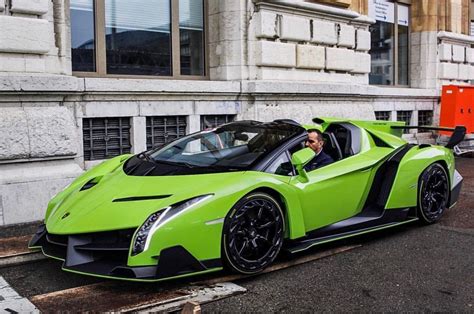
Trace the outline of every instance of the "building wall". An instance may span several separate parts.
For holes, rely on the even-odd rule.
[[[452,29],[439,29],[424,20],[442,19],[442,12],[432,13],[427,1],[411,1],[411,88],[373,86],[368,84],[370,37],[369,26],[375,21],[368,17],[368,0],[337,1],[328,5],[328,1],[295,1],[209,0],[207,13],[209,76],[208,80],[193,80],[92,78],[76,77],[71,74],[69,15],[69,1],[26,0],[0,0],[0,120],[0,226],[42,219],[48,199],[83,171],[101,161],[85,161],[83,150],[83,118],[126,117],[131,121],[131,153],[137,153],[146,149],[146,117],[185,115],[188,133],[200,130],[201,115],[235,115],[237,119],[252,119],[266,121],[281,118],[292,118],[302,123],[310,123],[315,116],[336,116],[365,119],[374,119],[374,111],[390,111],[393,121],[398,111],[413,111],[411,123],[417,123],[418,110],[439,110],[439,87],[445,83],[468,84],[473,77],[474,58],[470,38]]]

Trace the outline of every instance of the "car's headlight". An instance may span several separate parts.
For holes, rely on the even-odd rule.
[[[133,240],[132,256],[136,255],[148,249],[150,239],[157,229],[173,218],[180,214],[180,213],[213,196],[213,194],[209,194],[200,196],[187,200],[174,204],[164,209],[162,209],[150,215],[137,231]]]

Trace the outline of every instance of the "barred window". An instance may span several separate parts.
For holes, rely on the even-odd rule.
[[[124,154],[130,153],[131,149],[130,134],[130,118],[115,117],[117,118],[87,118],[83,119],[83,138],[84,160],[98,160],[105,159]]]
[[[405,122],[406,125],[410,125],[411,121],[412,111],[397,111],[397,121],[400,121]],[[405,133],[409,133],[407,128],[402,131]]]
[[[235,120],[235,115],[202,115],[201,118],[201,129],[203,130],[207,129],[211,129],[227,123],[231,122]]]
[[[375,114],[376,120],[380,120],[389,121],[391,120],[391,111],[375,111]]]
[[[186,120],[186,116],[157,116],[153,117],[146,117],[146,124],[147,149],[151,149],[169,142],[185,135],[187,126]]]
[[[421,126],[431,126],[433,123],[433,111],[431,110],[422,110],[418,111],[418,125]]]

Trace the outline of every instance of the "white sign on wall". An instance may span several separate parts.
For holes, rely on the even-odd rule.
[[[390,23],[394,23],[394,3],[386,0],[369,0],[369,17],[370,17],[378,21],[386,22]]]
[[[407,26],[409,25],[409,6],[399,5],[397,6],[398,10],[398,25]]]

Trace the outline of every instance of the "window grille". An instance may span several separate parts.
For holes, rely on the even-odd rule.
[[[231,122],[235,120],[235,115],[204,115],[202,116],[201,117],[201,128],[202,130],[215,128],[221,125]]]
[[[146,124],[147,149],[151,149],[158,146],[169,142],[185,135],[186,135],[187,124],[186,121],[186,116],[157,116],[153,117],[146,117]]]
[[[98,160],[105,159],[131,152],[130,134],[130,118],[126,117],[118,117],[116,118],[87,118],[83,119],[83,138],[84,160]]]
[[[429,110],[422,110],[418,111],[418,125],[421,126],[431,126],[433,123],[433,111]]]
[[[412,111],[397,111],[397,121],[401,121],[405,122],[406,125],[410,125],[411,123],[411,121]],[[403,133],[409,133],[409,130],[404,128]]]
[[[375,114],[376,120],[380,120],[389,121],[391,120],[391,112],[389,111],[375,111]]]

